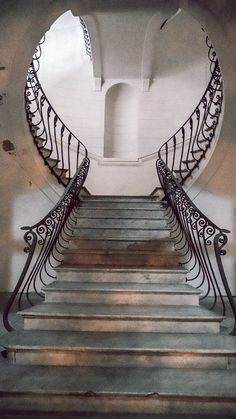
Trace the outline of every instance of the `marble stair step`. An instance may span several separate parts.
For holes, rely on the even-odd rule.
[[[148,230],[166,228],[167,226],[167,221],[164,219],[159,219],[153,220],[147,219],[118,219],[114,220],[113,218],[109,219],[109,218],[103,219],[105,218],[78,218],[76,224],[77,228],[92,228],[96,229],[98,227],[99,229],[104,228],[108,228],[125,229],[123,228],[131,229],[135,229]]]
[[[186,284],[178,284],[174,285],[162,284],[146,284],[124,283],[89,283],[62,281],[55,281],[55,282],[43,288],[46,302],[59,302],[109,304],[144,304],[179,305],[198,305],[200,291]]]
[[[143,202],[160,203],[160,199],[158,197],[144,196],[135,196],[129,195],[131,196],[119,195],[91,195],[83,198],[83,202],[92,202],[96,201],[109,202]]]
[[[223,316],[214,313],[199,306],[153,305],[97,304],[54,303],[46,303],[46,302],[27,309],[20,312],[24,320],[24,327],[25,329],[83,331],[139,332],[194,333],[218,333]]]
[[[32,406],[34,411],[55,412],[75,412],[80,415],[84,412],[96,412],[98,416],[104,412],[109,412],[111,416],[114,412],[145,413],[162,414],[167,412],[176,413],[197,414],[210,414],[214,417],[219,416],[223,417],[227,414],[234,415],[236,407],[236,370],[225,371],[216,369],[211,370],[193,369],[143,368],[127,367],[123,368],[117,367],[85,367],[37,366],[9,365],[5,364],[1,369],[0,392],[0,411],[32,411]]]
[[[133,250],[125,251],[114,249],[116,250],[97,249],[87,250],[71,249],[67,249],[64,253],[64,262],[67,264],[92,265],[101,265],[122,266],[154,266],[158,267],[169,266],[178,266],[180,262],[178,253],[173,251],[171,252],[166,251],[162,252],[147,250],[137,251],[139,250]]]
[[[113,239],[109,240],[97,239],[98,240],[88,239],[80,239],[80,237],[72,237],[68,249],[79,249],[83,250],[98,249],[111,250],[118,249],[116,250],[139,251],[154,250],[158,252],[164,252],[174,250],[174,241],[170,239],[154,240],[145,240],[141,241],[127,240],[117,240]]]
[[[96,268],[89,266],[82,267],[75,265],[67,265],[63,262],[61,265],[55,268],[57,275],[57,280],[68,281],[88,282],[95,283],[99,282],[140,283],[154,283],[175,284],[184,283],[186,278],[187,272],[185,269],[179,266],[174,269],[162,268],[164,269],[147,268],[143,267],[137,268],[138,267],[132,268],[128,267],[124,268],[106,268],[101,266]]]
[[[163,205],[159,202],[141,201],[138,202],[126,200],[128,201],[122,201],[115,200],[111,201],[97,200],[95,201],[89,200],[85,201],[81,201],[80,204],[79,208],[100,209],[116,209],[137,210],[157,210],[163,209]]]
[[[156,228],[155,230],[151,229],[143,228],[145,229],[137,228],[116,228],[116,223],[113,223],[113,226],[109,228],[98,227],[94,228],[94,227],[80,228],[76,227],[74,230],[74,236],[78,236],[85,239],[99,239],[104,238],[102,239],[133,240],[155,240],[167,238],[170,238],[170,230],[168,227]]]
[[[1,344],[7,351],[8,360],[12,363],[25,365],[29,364],[33,365],[100,366],[109,367],[113,366],[142,367],[181,368],[236,369],[236,353],[235,338],[231,336],[224,336],[217,334],[192,334],[144,333],[73,332],[63,331],[23,331],[11,332],[1,338]]]
[[[78,218],[84,217],[87,218],[106,218],[121,219],[125,218],[136,219],[158,219],[164,217],[164,211],[162,208],[148,209],[144,210],[140,209],[135,209],[135,211],[132,209],[114,209],[110,208],[106,209],[94,208],[87,208],[80,207],[77,212]]]

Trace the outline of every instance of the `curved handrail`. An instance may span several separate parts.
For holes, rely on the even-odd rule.
[[[42,45],[45,40],[44,36],[37,47],[28,72],[25,90],[25,105],[28,124],[35,143],[45,162],[58,179],[66,188],[62,196],[54,207],[44,218],[34,225],[22,227],[25,232],[24,239],[27,245],[24,249],[28,256],[19,279],[3,311],[3,321],[5,328],[9,331],[14,330],[9,320],[9,314],[17,298],[19,309],[21,309],[23,298],[32,305],[30,294],[33,289],[37,295],[42,297],[41,286],[46,284],[49,280],[55,279],[54,269],[63,259],[62,253],[67,246],[73,231],[73,226],[76,220],[75,214],[79,199],[79,195],[88,173],[90,161],[85,145],[68,129],[49,102],[40,84],[37,74],[40,67],[40,58],[42,54]],[[75,154],[75,160],[71,159],[72,149]]]
[[[91,61],[92,59],[92,49],[91,45],[90,38],[86,23],[85,22],[83,18],[79,17],[83,32],[85,44],[86,53],[89,57]]]
[[[79,202],[79,195],[86,178],[89,168],[90,160],[85,156],[77,172],[66,188],[62,196],[52,210],[40,221],[34,225],[22,227],[25,232],[24,237],[27,247],[24,249],[28,256],[21,275],[3,312],[3,321],[5,328],[9,331],[13,330],[13,326],[9,323],[9,314],[11,309],[17,298],[19,307],[21,310],[23,298],[26,298],[27,302],[32,305],[30,293],[33,289],[38,296],[42,296],[40,289],[41,285],[45,285],[50,280],[55,279],[55,274],[53,270],[63,259],[62,252],[68,245],[69,239],[72,234],[72,229],[75,223],[75,212]]]
[[[188,178],[192,176],[193,171],[199,167],[200,163],[205,157],[208,150],[211,146],[216,134],[216,130],[218,126],[222,108],[223,100],[223,82],[218,59],[212,45],[206,36],[206,42],[208,49],[208,56],[210,63],[211,78],[205,91],[198,104],[192,113],[184,123],[160,148],[158,154],[159,158],[163,160],[169,169],[176,174],[181,186],[185,183]]]
[[[28,72],[25,90],[25,106],[27,119],[29,128],[39,152],[52,173],[55,175],[59,182],[66,186],[77,171],[83,158],[87,156],[87,150],[85,146],[70,130],[64,123],[58,115],[53,107],[50,103],[40,83],[37,75],[40,65],[39,61],[42,51],[41,46],[44,41],[44,37],[36,50]]]
[[[207,297],[212,290],[214,298],[212,309],[220,298],[224,315],[226,310],[222,289],[224,290],[232,310],[234,318],[234,326],[231,334],[236,336],[236,305],[231,292],[225,273],[221,257],[227,252],[223,249],[229,239],[227,235],[230,231],[218,227],[195,206],[181,186],[189,178],[205,156],[215,137],[216,131],[221,113],[223,101],[223,82],[218,60],[214,49],[207,35],[206,42],[210,64],[211,79],[200,101],[190,116],[175,134],[160,147],[156,164],[157,172],[167,205],[167,213],[176,249],[182,256],[182,264],[188,268],[187,281],[193,281],[198,288],[206,285],[206,291],[202,299]]]
[[[214,301],[211,308],[215,307],[218,299],[220,299],[223,309],[223,315],[226,309],[222,291],[224,289],[233,313],[235,322],[231,334],[236,336],[236,305],[229,287],[222,262],[222,256],[226,253],[224,247],[228,240],[227,234],[231,232],[225,229],[219,228],[194,205],[173,174],[162,159],[157,159],[156,166],[158,175],[164,194],[164,198],[167,204],[167,213],[172,233],[172,237],[175,241],[175,246],[182,256],[183,260],[182,264],[188,268],[187,282],[192,280],[198,288],[206,285],[206,292],[202,299],[207,297],[212,290],[214,297]]]

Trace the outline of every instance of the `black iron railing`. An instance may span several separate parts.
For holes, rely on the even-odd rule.
[[[25,105],[28,124],[35,143],[41,156],[43,157],[45,163],[49,168],[51,172],[55,175],[59,182],[66,186],[70,181],[76,172],[84,157],[87,157],[87,150],[83,143],[75,136],[63,122],[50,103],[39,81],[37,73],[40,66],[41,46],[44,41],[44,38],[37,48],[28,72],[25,90]]]
[[[78,170],[68,185],[62,197],[52,210],[40,221],[36,224],[30,227],[21,227],[25,231],[24,238],[27,245],[25,251],[28,255],[24,268],[15,288],[4,310],[3,317],[4,326],[9,331],[13,330],[13,326],[9,322],[9,314],[13,305],[17,300],[19,309],[22,309],[22,306],[25,302],[32,305],[31,292],[35,293],[39,296],[44,297],[41,293],[41,287],[56,278],[54,268],[59,265],[63,258],[62,253],[65,248],[68,247],[69,240],[72,234],[76,219],[75,214],[79,201],[79,194],[87,175],[89,167],[89,159],[85,157]]]
[[[87,55],[91,58],[89,59],[92,60],[92,51],[90,39],[89,33],[86,25],[84,19],[80,17],[80,22],[83,30],[85,46],[86,51]]]
[[[156,163],[157,171],[164,194],[169,222],[172,232],[172,236],[175,241],[175,246],[182,256],[182,264],[188,269],[187,282],[191,281],[196,288],[205,288],[205,294],[200,298],[205,299],[209,294],[213,294],[214,298],[213,303],[211,308],[214,308],[218,300],[220,300],[223,308],[223,314],[225,314],[226,308],[223,294],[226,294],[234,315],[235,323],[231,334],[236,336],[236,307],[225,273],[222,262],[222,256],[226,253],[223,247],[227,244],[229,230],[220,228],[207,218],[192,202],[162,159],[158,159]]]
[[[206,157],[207,152],[211,147],[216,135],[216,130],[218,126],[222,108],[223,100],[223,85],[219,62],[213,47],[207,36],[206,41],[208,48],[208,55],[210,63],[211,78],[205,91],[196,108],[187,120],[161,147],[158,153],[159,158],[163,160],[168,168],[176,175],[182,186],[186,181],[200,165],[201,161]]]

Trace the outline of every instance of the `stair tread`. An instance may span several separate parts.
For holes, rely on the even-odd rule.
[[[148,319],[165,320],[198,321],[221,321],[224,317],[199,306],[176,306],[170,305],[166,306],[162,305],[157,306],[153,305],[128,305],[124,304],[120,305],[116,304],[90,304],[68,303],[47,303],[45,302],[27,309],[20,312],[23,317],[38,317],[36,316],[45,317],[69,318],[72,317],[85,318],[90,317],[94,318],[127,319]]]
[[[85,271],[86,271],[90,270],[91,266],[96,270],[97,269],[98,270],[101,266],[106,270],[114,273],[115,269],[112,264],[94,264],[90,265],[82,264],[85,269]],[[131,265],[131,264],[123,266],[121,263],[116,272],[123,270],[123,272],[127,272],[126,267],[130,270],[131,269],[133,269],[133,271],[138,271],[137,269],[137,265]],[[178,264],[174,265],[168,265],[169,269],[169,273],[170,271],[172,273],[177,272],[178,266]],[[76,270],[76,264],[71,264],[66,263],[65,265],[68,270],[71,265],[71,270]],[[143,270],[145,270],[145,267],[147,272],[154,271],[149,268],[150,267],[147,268],[148,265],[140,265]],[[158,265],[158,268],[160,268],[159,272],[163,271],[167,272],[167,270],[165,271],[165,266]],[[153,269],[157,271],[157,269],[155,265],[150,266],[155,268]],[[62,261],[62,267],[64,266]]]
[[[130,333],[120,332],[97,332],[49,331],[21,330],[23,331],[12,332],[2,337],[1,343],[5,348],[18,349],[32,349],[36,350],[45,349],[87,350],[110,351],[119,351],[144,352],[146,351],[168,353],[189,353],[214,354],[223,355],[227,354],[236,355],[235,337],[228,335],[195,333],[162,333],[134,332]]]
[[[177,396],[182,397],[191,396],[195,398],[208,397],[215,399],[221,397],[225,397],[236,400],[236,392],[235,387],[236,375],[236,371],[179,369],[155,368],[141,368],[127,367],[123,368],[117,367],[76,367],[46,366],[13,366],[5,364],[1,369],[0,392],[6,394],[10,393],[19,394],[45,394],[68,395],[72,396],[81,395],[86,396],[86,394],[91,397],[97,394],[149,396],[151,401],[152,397],[160,396]]]
[[[135,196],[129,195],[131,196],[119,195],[90,195],[92,196],[84,197],[82,201],[83,202],[93,201],[114,202],[140,202],[144,202],[161,203],[159,198],[155,197],[145,196]]]
[[[114,201],[106,201],[108,202],[100,201],[85,201],[81,203],[80,204],[79,209],[100,209],[98,210],[105,209],[103,210],[112,209],[117,209],[122,210],[120,209],[131,210],[151,210],[156,211],[163,210],[163,205],[159,203],[145,202],[127,202],[123,201],[118,202]]]
[[[88,249],[97,249],[95,248],[111,250],[115,249],[126,250],[153,250],[166,248],[170,248],[174,249],[174,240],[168,237],[162,240],[130,240],[127,237],[127,240],[119,239],[105,239],[101,237],[97,239],[86,239],[78,237],[74,236],[71,240],[69,244],[69,249],[79,248]]]
[[[186,284],[178,284],[174,285],[170,284],[160,284],[126,283],[105,282],[101,283],[94,283],[80,282],[59,281],[55,281],[55,282],[43,288],[46,292],[55,291],[62,291],[66,292],[75,291],[87,291],[92,292],[96,291],[105,292],[129,292],[127,291],[134,292],[160,293],[183,294],[199,294],[202,292]]]
[[[71,247],[66,249],[63,253],[64,254],[71,254],[69,253],[78,254],[89,254],[110,255],[126,255],[127,257],[130,255],[147,255],[166,256],[164,255],[170,256],[174,256],[179,259],[179,254],[172,249],[108,249],[99,249],[95,248],[89,249],[71,248]]]
[[[105,209],[97,208],[92,208],[90,209],[81,207],[77,212],[77,217],[80,219],[88,218],[87,219],[97,218],[101,219],[105,218],[116,219],[134,219],[138,220],[145,219],[152,220],[163,219],[164,215],[163,209],[157,209],[153,210],[153,209],[142,210],[142,209],[131,210],[123,208],[119,209],[115,209],[109,208]]]
[[[88,266],[84,265],[83,267],[77,265],[70,264],[72,265],[63,264],[62,262],[62,264],[54,268],[56,272],[57,271],[63,271],[67,272],[67,271],[90,272],[120,272],[127,273],[131,272],[146,273],[172,273],[180,273],[187,274],[188,271],[180,265],[173,267],[164,267],[160,268],[153,267],[147,268],[146,266],[132,267],[130,266],[122,268],[123,267],[112,267],[112,271],[110,266],[108,267],[98,265],[97,267],[88,265]]]
[[[99,221],[98,223],[98,227],[96,226],[77,226],[75,227],[75,231],[84,230],[93,230],[91,231],[101,230],[105,231],[110,230],[114,231],[119,230],[124,230],[125,232],[130,231],[138,231],[136,232],[143,231],[157,231],[155,232],[162,231],[170,231],[170,227],[166,226],[160,226],[155,227],[155,229],[151,226],[144,226],[140,227],[130,226],[129,227],[125,226],[118,226],[115,224],[111,225],[113,226],[99,226]],[[113,222],[114,223],[114,220],[112,220]]]

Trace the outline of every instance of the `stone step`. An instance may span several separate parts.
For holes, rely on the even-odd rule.
[[[124,228],[116,228],[116,225],[114,224],[113,228],[105,228],[107,229],[97,227],[95,228],[74,228],[74,236],[79,236],[80,238],[101,239],[101,238],[105,239],[132,240],[154,240],[166,238],[170,238],[170,231],[168,227],[154,230],[150,229]]]
[[[89,283],[62,281],[55,281],[55,282],[43,288],[46,302],[89,303],[104,304],[137,304],[180,305],[198,305],[200,291],[186,284],[169,285],[167,284],[146,284],[124,283]]]
[[[209,370],[195,369],[142,368],[128,367],[123,368],[117,367],[87,367],[35,366],[9,365],[5,364],[1,369],[0,392],[0,412],[42,411],[47,412],[76,412],[79,418],[83,412],[96,412],[96,419],[104,418],[103,413],[108,412],[112,419],[113,413],[122,412],[125,419],[126,413],[162,414],[184,414],[191,415],[210,414],[215,418],[235,414],[236,406],[236,370],[225,371],[216,369]]]
[[[222,316],[211,312],[199,306],[161,306],[151,305],[85,304],[63,303],[43,303],[20,312],[24,320],[24,329],[81,331],[128,332],[146,332],[187,333],[219,333],[219,325],[223,318]]]
[[[106,209],[94,208],[85,208],[81,207],[77,212],[79,218],[85,217],[86,218],[108,218],[121,219],[125,218],[136,219],[155,219],[164,217],[164,212],[162,208],[144,210],[140,209],[132,210],[134,209],[116,209],[110,208]]]
[[[153,283],[176,284],[185,282],[187,271],[180,266],[173,269],[168,269],[166,268],[162,269],[132,268],[128,267],[124,268],[103,268],[105,267],[90,268],[92,266],[82,267],[63,264],[54,269],[57,273],[57,280],[87,282],[114,282],[127,283],[125,282],[134,283]]]
[[[86,201],[81,201],[79,208],[102,209],[116,209],[137,210],[157,210],[163,209],[163,205],[161,203],[157,202],[152,202],[146,201],[142,202],[122,201],[105,201],[101,200],[101,201],[97,200],[97,201],[88,200]]]
[[[91,195],[83,198],[83,202],[89,202],[94,201],[99,202],[97,201],[108,202],[143,202],[160,203],[160,199],[158,197],[144,196],[135,196],[129,195],[131,196],[115,195]]]
[[[88,265],[94,266],[92,265],[119,266],[129,266],[170,267],[170,266],[175,267],[179,265],[179,256],[177,252],[160,252],[148,250],[142,250],[142,252],[137,250],[128,251],[124,250],[96,250],[98,249],[89,250],[67,249],[64,253],[64,261],[67,265],[71,264]]]
[[[88,239],[81,239],[78,237],[72,237],[72,238],[69,244],[69,249],[74,249],[89,250],[94,249],[115,250],[113,249],[120,250],[128,250],[137,251],[154,250],[158,252],[164,252],[174,250],[174,241],[170,239],[138,241],[124,240],[117,240],[113,239],[109,240],[97,239],[98,240]]]
[[[96,230],[98,227],[99,231],[102,228],[107,229],[105,228],[112,229],[129,229],[148,230],[152,230],[159,229],[167,227],[167,221],[164,219],[149,220],[143,219],[115,219],[117,220],[106,218],[107,219],[101,218],[78,218],[76,224],[77,228],[92,228]]]
[[[8,358],[12,364],[48,365],[122,367],[146,367],[177,368],[236,369],[236,346],[234,337],[215,334],[208,335],[204,334],[198,334],[138,333],[121,333],[89,332],[44,331],[18,331],[9,333],[1,338],[1,344],[7,350]]]

